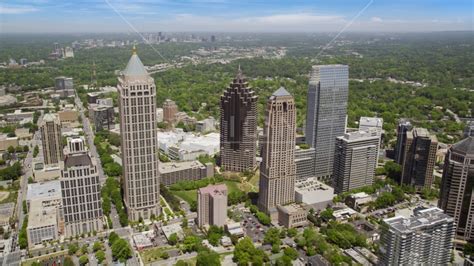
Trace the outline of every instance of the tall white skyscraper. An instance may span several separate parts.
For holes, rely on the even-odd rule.
[[[124,195],[124,199],[128,214],[130,220],[136,221],[141,218],[148,219],[152,215],[158,215],[160,211],[158,156],[158,152],[156,102],[156,89],[154,80],[147,72],[137,54],[135,47],[133,53],[125,69],[119,77],[118,87],[119,95],[119,106],[121,122],[120,124],[122,144],[121,144],[124,180],[123,183]]]
[[[331,179],[333,172],[333,168],[334,154],[336,138],[345,135],[345,130],[348,96],[348,85],[349,73],[347,65],[317,65],[312,67],[312,71],[309,83],[307,102],[306,137],[306,143],[315,149],[315,176],[319,179]]]

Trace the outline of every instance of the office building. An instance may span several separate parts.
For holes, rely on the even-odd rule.
[[[436,136],[429,133],[427,129],[421,128],[415,128],[410,131],[408,131],[405,139],[405,143],[400,146],[404,146],[405,152],[403,157],[401,182],[402,184],[413,185],[419,190],[426,188],[431,188],[433,181],[433,172],[436,159],[436,155],[438,146],[438,142]]]
[[[198,161],[191,161],[177,162],[167,162],[159,164],[160,179],[160,183],[167,186],[174,184],[181,181],[199,180],[205,178],[214,176],[214,164],[210,163],[203,164]]]
[[[128,214],[130,220],[137,221],[141,218],[148,219],[153,215],[157,216],[160,212],[158,157],[159,147],[157,137],[156,92],[156,88],[153,78],[148,74],[134,49],[133,53],[125,69],[119,77],[118,87],[119,95],[120,126],[121,144],[123,167],[123,178],[124,201],[127,208]]]
[[[455,144],[449,149],[445,159],[441,188],[440,197],[438,206],[445,211],[445,213],[454,218],[454,222],[456,227],[456,238],[461,240],[470,241],[474,240],[474,220],[472,216],[474,212],[474,201],[473,197],[474,181],[474,137],[469,137]]]
[[[114,112],[114,108],[113,106],[109,106],[94,104],[90,104],[89,107],[89,117],[94,125],[95,127],[95,131],[98,132],[104,130],[109,130],[113,129],[115,124],[114,121],[115,117]]]
[[[59,93],[60,97],[67,97],[73,95],[74,95],[74,91],[73,78],[61,76],[55,78],[55,89],[56,93]]]
[[[284,205],[294,202],[295,198],[295,183],[296,175],[295,152],[296,116],[296,109],[294,99],[282,86],[272,94],[267,103],[264,130],[264,141],[262,151],[262,162],[260,168],[260,176],[258,206],[261,210],[270,215],[275,221],[277,213],[277,205]]]
[[[213,185],[202,188],[199,189],[197,194],[198,210],[198,225],[201,227],[208,225],[214,225],[222,227],[226,224],[227,216],[227,198],[228,194],[226,184],[220,184],[218,185]]]
[[[296,179],[299,180],[303,180],[312,177],[314,177],[314,169],[315,153],[316,153],[314,148],[301,148],[297,145],[295,148],[295,153],[296,175]]]
[[[44,160],[44,164],[57,164],[61,161],[63,157],[61,131],[61,124],[57,115],[49,113],[44,115],[40,125],[40,129],[42,142],[42,147]]]
[[[56,240],[59,238],[58,217],[58,208],[54,207],[44,207],[40,201],[36,201],[31,203],[31,207],[29,211],[28,219],[27,232],[28,244],[29,248],[33,248],[37,245],[41,244],[45,242]]]
[[[405,148],[406,143],[407,133],[408,132],[412,130],[412,126],[410,122],[409,121],[405,119],[401,119],[399,122],[397,129],[397,139],[396,146],[394,150],[395,154],[394,158],[397,163],[401,165],[403,163],[404,159],[405,152],[406,146]]]
[[[413,217],[407,218],[400,216],[383,220],[386,226],[383,226],[380,243],[380,265],[446,265],[450,264],[453,243],[454,231],[454,223],[452,218],[445,214],[441,209],[435,208],[431,208],[415,212]]]
[[[169,123],[169,124],[173,124],[176,120],[176,118],[175,117],[178,112],[178,107],[175,102],[167,98],[163,104],[163,121]]]
[[[67,237],[96,232],[103,230],[103,214],[101,198],[101,188],[95,160],[92,160],[91,156],[86,147],[85,141],[83,137],[67,138],[67,145],[65,149],[65,155],[64,162],[61,163],[61,175],[60,180],[61,184],[62,202],[65,230],[65,234]]]
[[[256,154],[257,130],[257,100],[258,98],[243,76],[240,68],[236,77],[221,97],[220,106],[220,146],[221,166],[228,171],[242,172],[248,170],[252,170],[255,166],[256,162],[255,158]]]
[[[295,201],[298,203],[303,203],[317,211],[325,209],[329,206],[332,205],[334,196],[335,196],[333,188],[319,181],[315,177],[311,177],[303,180],[297,180],[295,187]]]
[[[375,174],[375,170],[377,165],[377,157],[380,138],[377,134],[374,135],[369,132],[361,131],[356,131],[358,132],[347,133],[343,136],[337,138],[334,156],[334,172],[333,176],[335,192],[337,194],[366,186],[372,185]]]
[[[308,211],[301,204],[292,203],[284,206],[277,206],[278,212],[278,223],[286,228],[292,228],[305,226],[309,223],[307,219]]]
[[[347,65],[317,65],[312,67],[307,98],[306,139],[306,143],[315,149],[315,176],[321,179],[328,180],[332,179],[334,154],[336,138],[345,135],[348,94],[348,87],[349,71]]]

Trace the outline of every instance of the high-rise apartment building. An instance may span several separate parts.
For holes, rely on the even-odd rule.
[[[65,155],[64,162],[61,162],[61,175],[60,179],[62,198],[62,206],[64,221],[65,234],[67,237],[96,232],[103,230],[103,214],[101,198],[101,188],[96,163],[92,158],[86,147],[84,137],[67,138],[67,145],[65,149]]]
[[[257,122],[257,97],[244,78],[239,66],[238,73],[236,77],[221,97],[220,108],[220,154],[221,166],[227,171],[242,172],[246,170],[252,170],[255,166],[256,162]]]
[[[62,160],[63,156],[62,146],[61,141],[62,141],[61,130],[61,124],[57,115],[49,113],[44,115],[40,125],[40,129],[42,142],[43,155],[44,159],[44,164],[58,164]]]
[[[404,160],[406,140],[407,136],[407,132],[411,131],[412,130],[412,126],[410,122],[409,121],[405,119],[401,119],[399,122],[397,129],[397,139],[396,146],[394,150],[395,154],[395,162],[396,162],[401,165],[402,164]]]
[[[368,132],[364,131],[359,131],[348,133],[341,137],[338,137],[336,141],[334,159],[334,172],[333,176],[335,193],[341,193],[373,184],[377,162],[378,146],[379,148],[380,136],[375,129],[371,128]]]
[[[438,146],[438,142],[436,136],[429,133],[427,129],[423,128],[413,128],[412,130],[408,131],[403,145],[406,153],[403,155],[401,184],[413,185],[420,190],[424,188],[431,188],[433,181],[433,172],[436,159],[436,154]]]
[[[175,102],[167,98],[163,104],[163,121],[173,124],[176,120],[176,115],[178,112],[178,107]]]
[[[327,180],[331,179],[333,172],[334,149],[336,138],[345,134],[348,93],[349,70],[347,65],[317,65],[312,67],[307,98],[306,139],[306,143],[315,149],[315,176],[319,179],[323,179]]]
[[[296,168],[295,160],[296,109],[294,99],[291,94],[282,87],[275,91],[270,97],[267,103],[264,130],[264,141],[262,151],[262,162],[260,168],[260,179],[258,205],[260,209],[270,215],[275,219],[274,215],[278,213],[276,207],[279,205],[285,205],[294,201],[295,197],[295,190]]]
[[[474,212],[474,195],[473,191],[474,187],[474,137],[469,137],[455,144],[449,149],[445,159],[440,196],[438,206],[445,211],[445,213],[454,218],[454,222],[456,226],[456,237],[461,240],[471,241],[474,240],[474,219],[472,215]]]
[[[156,102],[156,88],[153,78],[148,74],[134,49],[133,53],[125,69],[119,77],[118,87],[119,95],[120,127],[122,144],[121,144],[124,182],[123,180],[124,199],[128,214],[130,220],[138,221],[140,218],[147,219],[154,215],[158,215],[160,211],[158,156],[158,152]]]
[[[222,227],[226,224],[227,214],[227,188],[225,184],[221,184],[217,185],[213,185],[202,188],[199,189],[197,194],[198,224],[201,227],[207,225],[214,225]]]
[[[454,231],[454,225],[453,218],[443,213],[443,211],[437,208],[432,208],[419,211],[416,211],[413,217],[407,218],[399,216],[393,218],[385,219],[380,242],[380,265],[448,265],[450,261],[453,243]]]

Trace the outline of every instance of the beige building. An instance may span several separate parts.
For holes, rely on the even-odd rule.
[[[15,148],[19,145],[19,141],[18,137],[8,137],[7,134],[0,134],[0,151],[6,151],[11,146]]]
[[[49,113],[45,114],[41,122],[40,128],[42,143],[44,162],[46,165],[51,164],[55,164],[59,163],[62,159],[63,155],[62,150],[61,139],[61,125],[57,115]]]
[[[308,223],[307,216],[307,212],[305,208],[299,204],[293,203],[288,205],[282,206],[278,206],[278,220],[279,224],[287,228],[299,227],[306,226]]]
[[[156,97],[156,88],[153,78],[148,74],[134,48],[134,51],[125,69],[119,77],[118,88],[119,93],[120,127],[123,169],[124,183],[123,181],[124,199],[130,220],[137,221],[141,218],[146,219],[153,215],[159,215],[160,211],[158,155],[159,149],[157,134]]]
[[[260,168],[260,189],[258,201],[259,208],[266,213],[271,215],[274,220],[276,219],[278,205],[284,205],[294,202],[295,198],[295,187],[296,169],[295,158],[296,111],[294,98],[282,87],[274,92],[267,102],[265,123],[264,128],[264,141],[262,151],[262,162]]]
[[[201,227],[208,225],[214,225],[222,227],[226,224],[227,214],[227,188],[225,184],[220,184],[218,185],[213,185],[202,188],[199,189],[197,195],[198,207],[198,225]]]
[[[103,215],[101,197],[101,189],[95,160],[92,159],[85,145],[85,141],[83,137],[67,138],[67,146],[65,150],[65,157],[64,162],[61,162],[61,176],[60,180],[61,186],[63,216],[64,220],[65,234],[67,237],[90,233],[95,231],[97,232],[103,230]]]
[[[70,123],[77,122],[78,120],[78,114],[77,110],[73,109],[65,109],[63,110],[58,112],[59,119],[61,123]]]
[[[178,112],[178,108],[175,102],[167,98],[163,104],[163,121],[167,122],[171,124],[175,122],[176,121],[176,117],[175,117]]]
[[[180,181],[191,180],[197,180],[208,177],[212,177],[214,174],[214,167],[212,163],[203,164],[198,161],[186,161],[182,162],[174,162],[160,163],[159,165],[160,179],[161,183],[167,186],[174,184]]]
[[[44,207],[41,201],[33,201],[31,205],[28,217],[27,236],[28,234],[28,245],[30,249],[44,242],[50,241],[58,239],[59,235],[58,224],[58,208],[53,206],[49,207]]]

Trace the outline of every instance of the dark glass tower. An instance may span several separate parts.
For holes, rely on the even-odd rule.
[[[221,165],[226,170],[240,172],[253,169],[255,166],[257,131],[257,97],[244,78],[239,66],[238,73],[236,77],[221,97],[220,108],[220,145]]]

